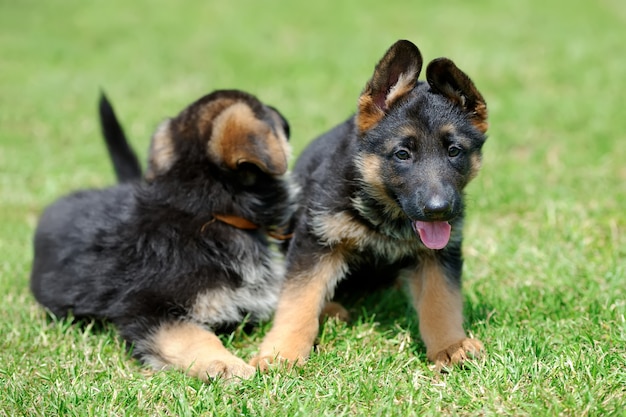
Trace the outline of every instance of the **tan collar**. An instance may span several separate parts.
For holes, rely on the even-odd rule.
[[[259,226],[242,217],[231,215],[214,214],[212,219],[203,224],[200,230],[202,234],[208,226],[217,221],[227,224],[238,229],[245,230],[256,230],[260,228]],[[266,231],[267,235],[275,239],[280,240],[286,240],[290,239],[293,235],[292,233],[286,234],[282,234],[277,231],[270,231]]]

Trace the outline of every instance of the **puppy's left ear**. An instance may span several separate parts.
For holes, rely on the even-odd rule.
[[[444,58],[439,58],[430,62],[426,70],[426,74],[427,82],[434,91],[442,95],[450,100],[468,114],[472,123],[481,133],[485,133],[488,128],[488,124],[487,120],[488,114],[486,103],[482,95],[477,89],[471,79],[462,71],[449,59]]]

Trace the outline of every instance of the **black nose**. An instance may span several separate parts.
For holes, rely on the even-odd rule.
[[[430,218],[435,219],[442,219],[448,217],[452,211],[452,207],[449,201],[443,198],[436,196],[427,201],[423,209],[425,215]]]

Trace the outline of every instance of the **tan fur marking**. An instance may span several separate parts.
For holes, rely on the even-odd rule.
[[[230,169],[237,169],[238,165],[245,162],[255,164],[262,170],[273,175],[281,175],[286,172],[288,159],[288,146],[284,134],[276,136],[268,124],[256,118],[252,110],[246,103],[239,102],[229,106],[214,119],[211,138],[208,143],[208,152],[219,163],[223,163]]]
[[[345,275],[346,267],[343,256],[339,250],[323,256],[312,269],[299,272],[297,276],[288,277],[280,297],[272,328],[265,337],[259,349],[258,355],[252,359],[251,364],[265,371],[273,361],[288,361],[288,365],[303,364],[309,355],[319,329],[319,318],[325,301],[331,296],[337,281]]]
[[[147,171],[145,176],[147,180],[151,180],[158,175],[165,173],[172,167],[176,160],[176,155],[173,140],[171,136],[170,127],[171,120],[167,119],[158,126],[152,138],[149,154],[149,159]]]
[[[256,370],[228,351],[216,335],[192,323],[181,322],[163,325],[152,338],[162,369],[171,367],[185,371],[188,375],[196,377],[206,381],[210,378],[220,377],[225,379],[238,378],[251,378]],[[159,364],[153,362],[153,366]]]
[[[469,181],[476,177],[481,167],[482,163],[482,159],[480,155],[478,154],[473,154],[470,159],[470,175],[468,181]]]
[[[396,83],[390,90],[386,97],[385,102],[386,107],[389,108],[399,99],[411,91],[415,85],[415,81],[417,77],[419,70],[418,68],[412,68],[407,71],[403,73],[401,73]]]
[[[375,104],[372,95],[365,94],[360,96],[358,103],[358,112],[356,118],[356,125],[360,133],[366,132],[376,126],[378,123],[385,115],[384,111]]]
[[[454,125],[450,123],[447,123],[440,128],[440,134],[441,136],[450,135],[455,135],[456,133],[456,129]]]
[[[347,252],[360,251],[371,249],[390,262],[413,255],[422,249],[418,239],[405,240],[401,237],[384,235],[376,232],[354,219],[349,213],[341,212],[337,213],[319,213],[313,216],[312,228],[320,241],[329,246],[338,247]]]
[[[367,189],[368,193],[379,202],[384,204],[386,214],[394,218],[403,217],[404,213],[395,200],[389,196],[386,190],[381,176],[382,166],[382,161],[377,155],[366,155],[356,161],[359,171],[363,177],[362,182],[363,186]]]
[[[390,89],[385,98],[385,109],[382,109],[374,103],[373,92],[369,83],[359,98],[358,103],[358,110],[356,118],[356,125],[360,133],[367,131],[375,127],[378,123],[385,115],[385,110],[389,108],[402,97],[411,91],[414,86],[418,71],[418,68],[412,68],[407,71],[400,74],[398,80]]]
[[[414,126],[410,125],[404,125],[400,127],[398,132],[398,136],[411,137],[418,138],[420,134],[416,128]]]
[[[430,360],[435,363],[436,368],[440,369],[446,366],[461,363],[469,357],[478,355],[483,348],[480,341],[468,338],[463,328],[462,301],[460,290],[453,287],[447,282],[443,268],[436,260],[432,259],[425,259],[423,264],[417,269],[409,281],[409,285],[414,305],[418,312],[421,336],[427,348],[427,355]]]
[[[371,232],[368,228],[358,223],[347,213],[343,212],[332,214],[320,214],[315,216],[312,225],[316,235],[326,244],[332,246],[340,244],[344,246],[349,250],[354,249],[360,249],[367,244],[366,240],[369,240],[369,236]]]
[[[488,116],[488,112],[487,107],[485,102],[478,102],[476,106],[473,110],[472,123],[480,132],[485,133],[488,129],[489,124],[487,120]]]
[[[386,193],[381,176],[381,165],[382,163],[380,159],[377,155],[366,155],[360,159],[357,164],[359,171],[363,177],[363,182],[369,184],[371,188],[377,191],[377,195],[386,199],[391,200],[388,196],[385,197]]]

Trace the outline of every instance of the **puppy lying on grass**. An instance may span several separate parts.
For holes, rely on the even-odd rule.
[[[244,91],[224,90],[204,96],[182,111],[177,117],[163,121],[152,138],[147,181],[139,180],[140,171],[137,166],[121,173],[124,161],[114,161],[120,184],[106,189],[79,191],[62,198],[46,209],[39,222],[35,235],[31,288],[37,300],[55,316],[106,319],[115,324],[137,358],[156,369],[176,368],[203,380],[219,376],[226,378],[252,376],[256,369],[227,351],[213,331],[240,323],[246,317],[253,321],[269,317],[274,310],[283,275],[270,247],[268,236],[287,224],[295,208],[295,195],[286,175],[290,150],[288,144],[289,126],[280,113]],[[108,119],[103,119],[105,135],[117,121],[111,109]],[[126,154],[133,156],[120,129],[117,143],[108,146],[127,146]]]

